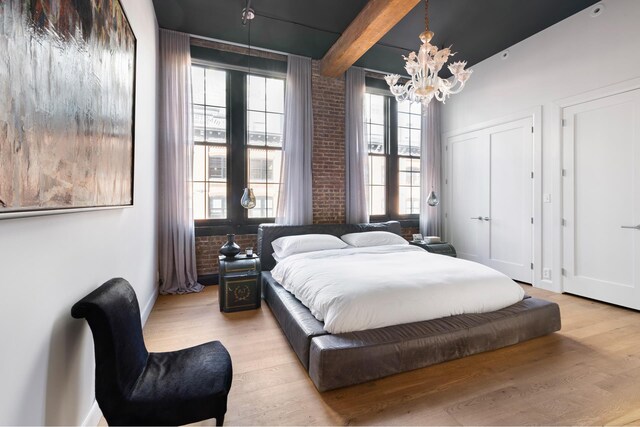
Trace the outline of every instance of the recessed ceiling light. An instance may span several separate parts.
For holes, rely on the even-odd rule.
[[[591,17],[597,17],[601,15],[605,8],[605,5],[601,3],[598,3],[592,7],[590,14]]]

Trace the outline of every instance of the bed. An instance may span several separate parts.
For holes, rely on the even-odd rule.
[[[308,308],[278,282],[271,273],[276,264],[271,243],[279,237],[306,234],[328,234],[339,237],[345,234],[372,231],[387,231],[400,235],[400,224],[394,220],[386,223],[289,226],[262,224],[258,230],[258,251],[263,269],[262,276],[263,296],[296,354],[318,390],[325,391],[368,381],[485,351],[493,350],[558,331],[561,326],[559,307],[554,303],[535,298],[527,297],[502,309],[484,313],[459,314],[445,317],[350,332],[328,333],[324,323],[316,319]]]

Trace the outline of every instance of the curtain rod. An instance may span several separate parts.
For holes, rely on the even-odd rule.
[[[190,33],[184,33],[193,38],[225,44],[245,48],[249,48],[248,44],[233,42],[225,40],[208,37],[194,34]],[[253,50],[257,50],[265,52],[272,53],[284,56],[288,56],[288,53],[280,51],[265,48],[257,47],[252,45],[251,48]]]
[[[183,33],[188,35],[193,38],[198,39],[220,43],[245,48],[249,48],[248,44],[233,42],[225,40],[219,39],[198,35],[191,33]],[[289,53],[284,52],[265,48],[257,47],[252,45],[251,49],[280,55],[288,57]],[[364,70],[370,72],[379,74],[383,76],[389,74],[389,72],[364,67]]]

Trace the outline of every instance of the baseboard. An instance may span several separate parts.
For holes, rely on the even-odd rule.
[[[201,284],[205,286],[217,285],[219,282],[219,275],[217,274],[206,274],[204,275],[199,275],[197,281]]]
[[[557,293],[562,293],[562,289],[560,289],[560,287],[555,285],[552,281],[547,279],[543,279],[543,280],[538,281],[535,286],[535,287],[543,289],[549,291]]]
[[[85,418],[81,425],[84,427],[87,426],[94,427],[98,425],[102,416],[102,413],[97,402],[98,401],[94,401],[87,416]]]
[[[145,324],[159,295],[158,288],[156,287],[151,297],[145,306],[141,313],[142,326],[144,327]]]

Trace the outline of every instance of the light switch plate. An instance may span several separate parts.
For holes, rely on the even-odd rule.
[[[551,269],[549,268],[543,268],[542,274],[542,278],[546,280],[550,280],[551,278]]]
[[[546,203],[551,203],[551,194],[549,193],[545,193],[543,196],[543,202]]]

